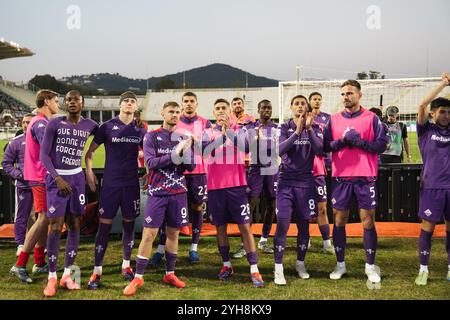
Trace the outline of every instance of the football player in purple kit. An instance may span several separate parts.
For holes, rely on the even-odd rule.
[[[40,159],[40,150],[43,140],[46,126],[50,118],[58,112],[59,108],[58,97],[58,93],[45,89],[37,91],[36,98],[37,112],[28,125],[25,139],[24,180],[28,181],[32,189],[34,208],[37,218],[34,224],[26,234],[24,244],[16,263],[10,270],[10,273],[24,282],[31,283],[32,281],[27,272],[26,267],[31,250],[34,248],[34,257],[35,263],[32,270],[33,274],[48,273],[48,265],[45,261],[45,248],[47,240],[48,228],[48,219],[46,216],[47,209],[45,183],[45,176],[47,171]]]
[[[429,273],[428,267],[431,250],[431,242],[436,223],[440,222],[444,218],[446,226],[446,249],[448,257],[448,267],[447,280],[450,281],[450,130],[449,126],[450,122],[450,100],[442,97],[436,98],[443,89],[450,85],[450,74],[444,73],[442,76],[442,82],[425,97],[419,106],[418,111],[417,124],[418,142],[423,161],[423,167],[421,175],[421,184],[419,206],[419,216],[422,220],[421,229],[418,245],[420,267],[419,274],[415,281],[416,285],[426,285]],[[428,121],[430,116],[432,121]],[[430,110],[427,109],[430,104]]]
[[[275,200],[278,176],[278,169],[276,159],[273,159],[272,150],[275,147],[274,142],[278,137],[278,125],[271,120],[272,114],[272,103],[268,100],[263,100],[258,103],[258,112],[260,116],[257,121],[249,124],[244,127],[249,135],[249,145],[251,153],[250,166],[247,177],[249,195],[250,213],[253,213],[256,207],[259,204],[262,194],[265,198],[267,207],[265,213],[262,213],[263,219],[263,226],[261,238],[258,243],[258,247],[262,252],[270,254],[273,253],[272,247],[268,245],[268,239],[272,226],[275,209]]]
[[[192,172],[186,171],[185,174],[188,192],[189,211],[192,221],[192,243],[189,252],[189,258],[191,263],[195,263],[199,262],[198,245],[200,238],[200,234],[203,222],[203,218],[204,204],[207,199],[206,172],[206,165],[201,154],[196,154],[195,159],[196,167]],[[197,137],[196,139],[200,141],[203,130],[211,127],[210,121],[198,115],[197,110],[198,106],[197,97],[193,92],[185,92],[182,97],[182,113],[177,124],[177,131],[184,130],[187,134],[191,134]],[[159,263],[164,255],[165,247],[165,224],[163,224],[160,234],[159,244],[157,250],[150,261],[151,266]]]
[[[354,80],[347,80],[341,86],[341,94],[344,110],[331,116],[331,120],[326,127],[324,133],[324,152],[332,151],[332,172],[333,182],[332,199],[334,219],[333,238],[337,260],[337,265],[335,269],[330,275],[331,279],[337,280],[347,273],[345,262],[346,232],[345,228],[349,215],[349,210],[352,199],[356,196],[360,217],[364,230],[363,240],[366,258],[365,271],[369,281],[378,284],[381,280],[380,270],[375,264],[375,254],[377,247],[377,235],[375,225],[375,210],[377,205],[376,188],[376,180],[378,173],[378,154],[385,150],[387,143],[386,128],[375,114],[367,110],[360,105],[362,95],[360,83]]]
[[[134,243],[134,224],[140,210],[140,190],[138,172],[138,164],[136,160],[138,156],[138,148],[142,143],[146,130],[139,127],[134,118],[134,114],[137,109],[137,97],[133,92],[127,91],[120,95],[120,112],[118,116],[102,124],[99,128],[86,153],[86,176],[88,184],[91,190],[95,191],[96,179],[92,169],[92,159],[93,153],[100,145],[104,143],[106,156],[102,187],[100,191],[99,210],[99,226],[95,242],[95,258],[94,271],[88,283],[88,289],[98,289],[102,273],[102,264],[109,240],[109,235],[114,217],[115,217],[120,206],[122,215],[123,237],[123,251],[122,274],[125,280],[130,281],[135,277],[130,264],[131,253]]]
[[[28,182],[24,180],[24,171],[25,143],[25,137],[28,125],[35,114],[25,114],[21,122],[23,133],[13,138],[6,148],[2,161],[2,166],[5,173],[15,180],[15,193],[16,205],[14,225],[14,235],[17,246],[16,256],[19,256],[25,240],[25,236],[28,222],[33,203],[33,197],[31,188]]]
[[[149,171],[148,186],[148,195],[144,220],[144,227],[136,261],[136,276],[123,291],[124,295],[131,296],[135,294],[138,288],[144,284],[144,271],[151,253],[153,242],[164,220],[166,221],[166,246],[165,250],[166,262],[166,274],[163,278],[163,282],[182,289],[187,285],[175,275],[175,267],[178,248],[179,231],[182,226],[186,226],[189,222],[187,200],[187,188],[186,179],[184,174],[185,170],[191,171],[195,168],[194,153],[191,149],[193,139],[189,136],[185,140],[184,130],[178,130],[177,125],[181,113],[181,109],[178,103],[171,101],[164,104],[162,112],[163,126],[146,134],[144,140],[144,158]]]
[[[227,223],[237,223],[243,240],[244,248],[247,254],[247,259],[250,265],[251,279],[255,287],[264,287],[264,282],[257,267],[258,257],[254,240],[250,225],[250,210],[246,190],[247,183],[245,174],[244,159],[244,152],[248,152],[248,147],[246,135],[242,135],[244,142],[240,143],[239,135],[235,132],[237,126],[231,124],[231,114],[230,103],[224,99],[217,99],[214,104],[213,113],[217,121],[213,127],[206,129],[202,138],[203,155],[207,160],[207,170],[208,206],[211,213],[211,223],[216,226],[219,251],[222,257],[223,266],[218,276],[220,280],[228,280],[233,273],[230,257],[230,249],[227,232]]]
[[[46,128],[42,146],[40,150],[40,158],[47,171],[45,183],[47,196],[47,216],[50,226],[50,232],[47,239],[47,249],[49,269],[48,282],[44,292],[45,297],[51,297],[56,294],[57,278],[57,265],[60,249],[60,239],[63,226],[65,222],[68,227],[64,268],[64,272],[60,282],[61,286],[71,290],[77,290],[81,288],[71,277],[71,269],[78,251],[80,235],[80,219],[86,208],[85,185],[85,178],[82,168],[82,158],[86,142],[89,136],[95,133],[98,127],[94,121],[80,117],[84,101],[82,97],[78,91],[71,90],[66,95],[64,100],[68,115],[51,119]]]
[[[313,222],[317,222],[323,241],[323,245],[322,252],[334,254],[334,248],[331,243],[329,222],[327,214],[327,192],[326,185],[327,167],[330,163],[330,158],[328,153],[323,155],[317,155],[314,160],[314,177],[317,195],[318,216],[312,218]],[[312,115],[313,113],[315,123],[318,124],[323,131],[330,120],[331,116],[327,113],[321,111],[322,99],[322,95],[318,92],[312,92],[309,96],[309,102],[312,108]]]
[[[298,95],[291,99],[291,108],[293,117],[281,126],[279,142],[279,154],[282,159],[280,167],[276,200],[276,206],[277,226],[274,238],[274,256],[275,260],[274,281],[276,285],[286,285],[282,262],[286,244],[286,237],[290,225],[292,213],[296,214],[298,231],[297,240],[297,255],[296,270],[301,279],[309,279],[304,262],[308,247],[309,237],[309,223],[310,217],[317,214],[316,201],[316,191],[314,186],[313,165],[315,155],[323,154],[323,135],[319,126],[313,123],[314,118],[306,97]]]

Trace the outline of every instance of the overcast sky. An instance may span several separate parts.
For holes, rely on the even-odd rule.
[[[389,78],[439,75],[444,69],[450,72],[450,0],[384,0],[345,0],[341,1],[329,0],[302,1],[298,0],[229,0],[225,1],[205,0],[125,1],[75,0],[0,0],[0,38],[18,43],[36,53],[33,57],[0,60],[0,74],[3,78],[15,81],[28,81],[36,74],[50,74],[57,77],[104,72],[119,73],[130,78],[143,78],[173,73],[218,62],[228,64],[255,74],[281,80],[296,80],[296,65],[303,65],[302,77],[340,78],[354,78],[357,72],[364,70],[379,70]],[[376,11],[366,12],[373,4],[379,8],[379,16]],[[66,12],[71,5],[76,5],[75,11]]]

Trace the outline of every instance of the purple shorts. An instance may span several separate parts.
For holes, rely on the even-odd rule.
[[[376,181],[369,181],[357,180],[353,181],[349,180],[344,180],[337,178],[333,178],[332,198],[331,200],[333,208],[340,210],[347,210],[350,208],[351,202],[355,197],[357,202],[359,209],[372,210],[376,209],[377,204]]]
[[[425,220],[432,222],[440,222],[443,217],[446,221],[450,221],[450,189],[420,189],[419,212],[419,217]]]
[[[203,203],[207,201],[207,183],[206,174],[189,174],[185,175],[188,192],[188,199],[189,203],[198,204]]]
[[[174,228],[180,228],[189,224],[189,218],[187,208],[187,193],[185,192],[179,194],[167,196],[148,196],[147,201],[144,219],[144,227],[151,228],[159,228],[165,220],[168,226]]]
[[[278,190],[276,198],[276,213],[277,219],[287,219],[291,220],[293,210],[294,211],[298,220],[308,220],[312,217],[317,216],[316,195],[316,190],[312,187],[308,188],[288,186],[283,185],[278,187]]]
[[[86,207],[85,186],[85,176],[83,171],[73,175],[60,175],[72,188],[72,193],[67,196],[62,196],[55,181],[50,174],[46,174],[45,182],[46,188],[47,218],[51,218],[64,217],[66,213],[74,215],[82,215],[84,212]]]
[[[326,202],[327,200],[326,178],[326,177],[322,175],[323,176],[315,176],[314,178],[315,182],[315,186],[317,195],[317,202]]]
[[[250,210],[245,186],[238,187],[228,188],[209,191],[208,200],[208,208],[210,215],[211,223],[216,226],[221,226],[228,223],[245,224],[250,223]]]
[[[270,199],[274,199],[276,196],[276,192],[278,180],[278,173],[271,175],[261,175],[261,168],[251,166],[247,178],[248,187],[249,191],[249,196],[253,198],[259,198],[263,190],[264,190],[266,196]]]
[[[123,219],[133,220],[140,215],[140,190],[138,182],[136,185],[124,187],[103,187],[100,193],[99,208],[98,213],[100,218],[107,219],[114,219],[120,206]]]

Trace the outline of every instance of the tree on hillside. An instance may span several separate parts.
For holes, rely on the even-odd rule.
[[[357,73],[357,80],[377,79],[385,79],[385,75],[382,75],[381,72],[372,70],[367,72],[364,71]]]
[[[177,87],[174,81],[168,78],[161,78],[156,84],[156,91],[161,91],[165,89],[173,89],[177,88]]]
[[[366,72],[364,71],[362,72],[357,73],[357,80],[364,80],[368,79],[368,76]]]
[[[66,85],[63,83],[59,81],[54,77],[50,75],[46,74],[47,75],[35,75],[29,82],[41,89],[48,89],[56,92],[62,94],[66,92]]]

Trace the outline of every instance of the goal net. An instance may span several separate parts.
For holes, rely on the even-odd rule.
[[[418,105],[425,96],[427,94],[440,83],[441,78],[438,77],[434,78],[418,78],[396,79],[362,80],[357,80],[361,83],[363,98],[362,96],[361,105],[368,109],[382,105],[383,117],[387,107],[393,105],[399,107],[399,120],[408,125],[413,125],[416,118]],[[279,82],[279,106],[278,115],[280,123],[285,121],[291,117],[290,104],[291,99],[297,94],[301,94],[307,97],[313,92],[320,92],[322,96],[322,105],[321,110],[330,114],[336,113],[343,109],[340,93],[340,86],[346,80],[312,81],[299,81]],[[450,98],[450,87],[446,87],[439,96]]]

